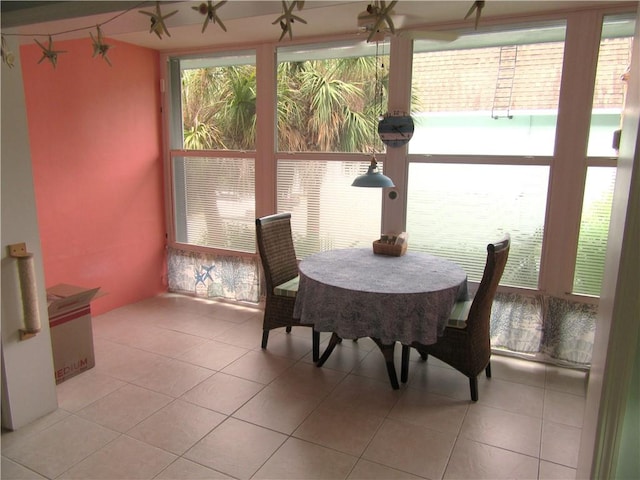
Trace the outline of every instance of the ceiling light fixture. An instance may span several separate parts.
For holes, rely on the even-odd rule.
[[[379,77],[379,72],[378,74],[380,56],[379,53],[379,42],[376,42],[375,71],[375,109],[378,114],[378,121],[373,121],[374,129],[374,134],[372,138],[372,155],[371,162],[366,173],[357,177],[353,182],[351,186],[360,187],[383,188],[395,187],[393,181],[378,170],[375,154],[375,138],[377,134],[377,125],[380,118],[380,113],[382,105],[382,81]]]

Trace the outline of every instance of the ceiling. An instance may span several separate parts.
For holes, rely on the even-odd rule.
[[[162,15],[177,11],[165,21],[170,35],[159,38],[150,31],[150,17],[139,12],[155,12],[156,2],[124,1],[1,1],[2,34],[14,34],[22,42],[32,42],[34,38],[53,35],[55,41],[85,37],[100,24],[104,37],[163,51],[168,51],[267,41],[278,41],[281,33],[280,25],[273,23],[282,12],[282,2],[265,0],[261,1],[231,0],[218,8],[217,12],[228,31],[223,31],[218,24],[210,23],[202,33],[205,17],[196,10],[201,1],[160,1]],[[293,12],[308,23],[293,22],[294,40],[311,37],[357,33],[357,16],[366,9],[369,1],[346,1],[306,0],[302,10]],[[463,20],[473,0],[439,1],[400,0],[394,8],[396,27],[426,27],[430,29],[473,28],[473,18]],[[488,22],[493,17],[509,16],[588,7],[606,2],[584,1],[494,1],[488,0],[483,10],[481,22]],[[289,42],[288,36],[281,43]]]

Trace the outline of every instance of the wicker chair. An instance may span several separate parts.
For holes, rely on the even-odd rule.
[[[299,320],[293,318],[293,314],[297,289],[298,265],[291,232],[291,213],[281,213],[256,219],[256,228],[257,242],[266,282],[266,299],[263,324],[262,348],[266,349],[270,330],[285,327],[288,334],[293,326],[312,326],[299,324]],[[313,361],[317,361],[319,357],[319,332],[313,331],[312,337]]]
[[[510,245],[510,237],[507,233],[504,239],[499,242],[487,245],[487,258],[483,276],[477,291],[473,299],[457,303],[453,310],[452,317],[445,329],[443,336],[438,339],[437,343],[430,345],[426,345],[415,343],[411,344],[419,353],[424,361],[430,354],[448,364],[469,378],[470,391],[472,401],[478,401],[478,388],[477,377],[484,368],[487,377],[491,377],[490,358],[491,354],[490,337],[490,322],[491,310],[496,291],[507,261]],[[408,366],[410,347],[403,344],[401,375],[402,381],[406,381],[408,373]]]

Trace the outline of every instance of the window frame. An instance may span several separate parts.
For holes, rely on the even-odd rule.
[[[394,180],[397,187],[383,191],[381,231],[404,231],[406,219],[406,190],[409,162],[493,164],[549,165],[550,173],[538,289],[533,292],[595,304],[599,298],[573,294],[572,290],[586,172],[588,166],[616,166],[616,157],[586,157],[597,61],[603,20],[606,15],[633,13],[633,5],[603,5],[597,8],[489,21],[490,27],[508,29],[509,25],[546,20],[566,20],[565,48],[554,155],[538,157],[429,155],[407,154],[407,147],[388,149],[385,155],[377,155],[385,164],[384,173]],[[253,156],[256,170],[256,216],[275,213],[277,208],[276,189],[276,168],[279,159],[292,159],[292,152],[276,152],[275,140],[276,76],[276,51],[279,44],[274,42],[250,47],[256,53],[258,126],[255,151],[236,152],[244,157]],[[223,255],[247,256],[239,252],[202,248],[175,243],[171,165],[172,155],[185,156],[202,152],[171,149],[172,109],[177,108],[170,89],[163,88],[171,82],[169,60],[177,55],[163,52],[160,56],[161,69],[167,211],[168,245],[189,251],[201,251]],[[410,104],[412,41],[405,37],[392,37],[390,46],[389,96],[386,111],[408,111]],[[368,155],[313,152],[294,153],[299,159],[361,159]],[[199,51],[197,55],[246,51],[248,46]],[[321,40],[314,38],[291,42],[302,44],[318,44]],[[205,154],[229,157],[233,151],[212,151]],[[468,24],[461,22],[446,28],[468,28]],[[529,295],[531,291],[510,287],[506,291],[512,290]],[[358,40],[355,35],[337,37]],[[337,39],[332,37],[321,41],[329,42]],[[571,78],[580,78],[581,82],[573,82]],[[256,259],[258,254],[248,254]]]

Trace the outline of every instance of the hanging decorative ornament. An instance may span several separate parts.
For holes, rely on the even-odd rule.
[[[482,10],[483,9],[485,5],[485,1],[481,0],[476,0],[472,5],[468,11],[464,18],[466,20],[474,11],[476,12],[475,21],[475,29],[477,30]]]
[[[15,59],[13,52],[9,51],[7,48],[4,35],[1,38],[1,56],[2,62],[6,64],[9,68],[13,68]]]
[[[109,66],[113,66],[112,65],[107,55],[108,51],[112,46],[104,43],[102,37],[102,33],[100,27],[101,26],[97,26],[97,34],[95,38],[90,31],[90,35],[93,42],[93,53],[92,58],[99,54],[106,62]]]
[[[367,6],[367,13],[375,17],[375,22],[367,40],[370,43],[379,31],[385,27],[382,25],[386,23],[389,30],[392,34],[395,34],[395,27],[391,15],[392,8],[397,4],[397,0],[392,1],[388,6],[384,0],[376,1]]]
[[[201,32],[204,33],[210,21],[214,24],[217,22],[224,31],[228,31],[222,21],[217,14],[216,10],[228,2],[226,1],[221,1],[215,4],[210,0],[206,3],[201,3],[198,7],[194,6],[192,9],[200,12],[201,14],[206,16]]]
[[[283,14],[278,17],[272,24],[274,25],[279,23],[282,31],[279,41],[281,41],[288,32],[290,40],[292,40],[292,24],[296,21],[306,24],[308,23],[302,18],[292,13],[295,6],[298,10],[302,10],[305,1],[292,1],[290,5],[287,5],[287,1],[282,0]]]
[[[158,0],[156,3],[156,10],[154,13],[139,10],[139,12],[150,17],[150,28],[149,33],[155,33],[159,39],[162,39],[162,35],[165,34],[170,37],[171,36],[168,30],[164,21],[179,11],[176,10],[166,15],[162,15],[160,8],[160,3]]]
[[[414,123],[412,117],[405,112],[397,111],[385,115],[378,123],[378,133],[380,138],[385,145],[392,147],[399,147],[404,145],[410,141],[414,132]]]
[[[50,61],[54,68],[56,67],[58,54],[62,53],[66,53],[66,51],[59,51],[53,50],[53,43],[51,35],[49,35],[48,40],[48,47],[46,47],[40,43],[37,39],[33,40],[39,45],[43,52],[41,59],[36,63],[40,64],[43,60],[47,59]]]

